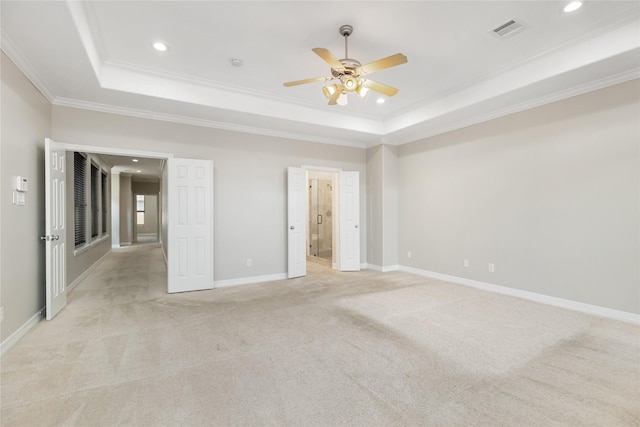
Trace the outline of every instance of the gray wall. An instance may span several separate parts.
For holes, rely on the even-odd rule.
[[[130,245],[133,241],[133,198],[131,178],[131,175],[120,174],[120,198],[119,202],[120,208],[119,212],[120,222],[120,245]]]
[[[1,336],[2,342],[37,313],[45,305],[45,244],[39,239],[44,233],[44,139],[51,134],[51,105],[6,56],[3,52],[1,56],[0,155],[1,187],[0,198],[0,253],[2,261],[0,272],[0,303],[4,308],[4,320],[1,325]],[[12,179],[16,176],[24,176],[30,181],[25,206],[13,206],[12,201]]]
[[[372,266],[387,268],[395,268],[398,263],[398,195],[398,167],[397,146],[380,145],[367,149],[366,153],[367,165],[367,185],[368,191],[367,196],[368,210],[368,233],[370,237],[368,244],[368,261]]]
[[[366,193],[366,175],[365,150],[355,148],[313,143],[178,124],[53,106],[53,137],[61,142],[170,153],[176,157],[210,159],[214,161],[214,262],[215,280],[222,280],[283,273],[287,271],[286,224],[286,167],[307,165],[338,168],[360,172],[361,207],[365,207]],[[361,234],[361,263],[366,261],[366,233]],[[361,209],[361,225],[366,231],[366,208]],[[246,267],[247,258],[253,259],[253,267]]]
[[[160,182],[152,182],[132,181],[131,186],[133,194],[156,195],[160,192]]]
[[[639,151],[640,131],[639,80],[622,84],[402,146],[399,150],[399,242],[400,264],[430,271],[452,275],[634,313],[640,313],[639,273],[640,195]],[[488,263],[495,263],[495,273],[488,273]],[[470,268],[463,268],[463,259],[470,259]],[[407,259],[407,251],[412,251],[413,258]]]
[[[383,169],[382,165],[383,161],[383,147],[380,145],[366,149],[367,185],[367,234],[369,237],[367,249],[367,260],[370,265],[382,267],[383,263],[383,238],[382,227],[383,219],[382,215],[383,209]]]

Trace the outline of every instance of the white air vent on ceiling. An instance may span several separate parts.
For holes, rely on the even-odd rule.
[[[493,29],[491,33],[501,38],[511,36],[524,29],[524,25],[514,19],[512,19]]]

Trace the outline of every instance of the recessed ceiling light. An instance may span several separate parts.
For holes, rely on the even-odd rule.
[[[569,3],[568,3],[563,10],[565,11],[563,12],[572,12],[578,9],[582,6],[582,1],[573,1]]]
[[[137,173],[141,173],[141,170],[136,170]]]
[[[243,62],[241,59],[235,58],[231,58],[230,61],[233,66],[238,67],[242,66]]]
[[[383,104],[385,103],[385,99],[383,98],[379,98],[375,101],[379,104]]]
[[[167,51],[168,48],[167,45],[161,42],[155,42],[153,45],[154,49],[155,49],[162,52]]]
[[[140,161],[137,159],[132,159],[132,161],[137,163],[138,162]]]

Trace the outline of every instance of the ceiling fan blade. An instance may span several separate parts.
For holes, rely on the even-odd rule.
[[[324,48],[312,48],[313,52],[320,56],[324,61],[330,65],[332,69],[340,70],[344,70],[344,66],[328,49]]]
[[[398,93],[398,89],[384,84],[367,79],[362,81],[362,86],[363,86],[372,90],[383,94],[389,96],[393,96]]]
[[[394,55],[366,64],[358,68],[357,72],[361,74],[364,73],[371,73],[402,64],[407,63],[407,57],[403,54],[399,53]]]
[[[328,103],[330,105],[336,105],[338,99],[342,92],[342,88],[340,86],[332,95]]]
[[[323,82],[328,81],[332,79],[332,77],[319,77],[317,78],[313,78],[295,81],[287,82],[283,84],[286,87],[294,86],[299,85],[316,82]]]

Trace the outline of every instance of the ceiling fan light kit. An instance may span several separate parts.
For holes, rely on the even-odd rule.
[[[287,87],[316,82],[329,82],[337,79],[337,82],[323,87],[322,92],[329,101],[329,105],[348,105],[348,92],[356,92],[363,100],[371,89],[387,96],[393,96],[399,92],[396,88],[364,78],[364,75],[406,63],[408,58],[400,53],[372,62],[363,66],[359,61],[348,56],[348,38],[353,32],[353,27],[349,25],[342,25],[339,30],[345,41],[345,58],[338,59],[326,48],[317,48],[311,49],[331,67],[331,76],[306,79],[283,83]]]

